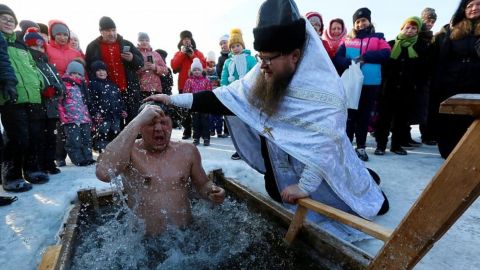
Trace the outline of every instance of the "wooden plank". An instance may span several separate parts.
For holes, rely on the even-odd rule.
[[[61,246],[62,245],[55,245],[53,246],[48,246],[46,250],[38,267],[38,270],[52,270],[57,269],[57,263],[60,256]]]
[[[303,224],[303,222],[308,210],[307,208],[301,205],[300,204],[297,208],[297,209],[290,225],[288,229],[287,233],[285,237],[285,241],[289,244],[291,244],[299,231]]]
[[[480,94],[458,94],[448,99],[441,103],[439,111],[442,113],[446,114],[469,115],[478,118],[480,117]]]
[[[308,198],[298,200],[298,204],[323,215],[329,218],[347,225],[359,230],[365,233],[385,242],[389,239],[392,233],[392,230],[381,226],[372,222],[351,214],[350,214],[327,205]]]
[[[412,269],[429,250],[480,195],[480,120],[475,120],[451,154],[429,184],[422,193],[395,231],[390,240],[384,245],[368,269]]]

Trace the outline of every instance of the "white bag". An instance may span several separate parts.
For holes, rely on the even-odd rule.
[[[350,109],[358,109],[359,101],[362,89],[364,76],[361,70],[360,63],[355,63],[352,59],[352,62],[348,69],[341,75],[341,79],[343,83],[347,100],[347,107]]]

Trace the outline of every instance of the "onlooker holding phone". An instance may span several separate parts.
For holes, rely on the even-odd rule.
[[[158,94],[162,93],[161,76],[167,73],[167,68],[160,54],[152,50],[150,43],[150,39],[147,33],[140,32],[138,35],[138,48],[143,56],[144,62],[144,67],[137,71],[138,76],[139,76],[142,98],[145,98],[149,96],[154,94]]]
[[[116,26],[113,20],[109,17],[102,17],[99,22],[101,36],[92,41],[87,47],[86,52],[86,60],[87,70],[91,71],[91,65],[94,61],[99,60],[103,61],[107,66],[108,79],[112,81],[119,87],[128,115],[125,122],[122,127],[137,115],[141,100],[139,79],[136,72],[144,66],[144,62],[142,54],[138,50],[130,41],[124,39],[121,35],[117,34]],[[95,75],[89,74],[93,77]]]

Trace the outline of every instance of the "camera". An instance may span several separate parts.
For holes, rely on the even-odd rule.
[[[184,52],[188,54],[192,54],[193,52],[193,48],[190,46],[184,46],[183,49]]]
[[[152,55],[148,55],[147,58],[147,62],[153,63],[153,56]]]

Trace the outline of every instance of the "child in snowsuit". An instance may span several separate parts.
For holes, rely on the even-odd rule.
[[[91,64],[92,75],[94,76],[89,85],[90,107],[90,114],[93,119],[95,130],[95,139],[96,137],[94,148],[101,153],[107,145],[121,130],[121,120],[127,116],[123,101],[122,100],[120,94],[120,90],[116,84],[107,79],[107,69],[104,62],[97,60]]]

